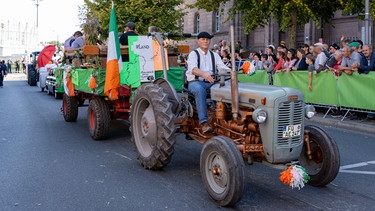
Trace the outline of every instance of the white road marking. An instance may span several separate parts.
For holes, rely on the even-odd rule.
[[[347,173],[360,174],[364,174],[375,175],[375,172],[367,171],[362,171],[348,170],[340,170],[340,173]]]
[[[362,174],[375,175],[375,172],[373,171],[363,171],[353,170],[349,170],[347,169],[359,168],[357,167],[362,167],[370,165],[375,165],[375,161],[366,161],[368,162],[364,162],[353,164],[342,166],[340,167],[340,171],[341,173],[345,173]]]
[[[115,153],[115,155],[117,155],[123,158],[125,158],[129,160],[133,160],[132,159],[126,156],[119,153]]]
[[[342,166],[339,168],[343,170],[345,169],[348,169],[360,167],[366,166],[371,164],[375,164],[375,161],[366,161],[368,162],[363,162],[355,164],[348,165]]]

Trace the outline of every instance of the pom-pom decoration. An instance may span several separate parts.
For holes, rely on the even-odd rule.
[[[91,77],[89,81],[88,87],[92,89],[95,89],[97,86],[97,84],[94,76],[92,74]]]
[[[281,175],[279,179],[286,185],[287,185],[293,189],[293,188],[297,188],[300,189],[304,187],[304,184],[308,182],[310,178],[308,174],[306,173],[306,169],[301,166],[297,165],[295,165],[288,167],[286,170],[280,173]]]

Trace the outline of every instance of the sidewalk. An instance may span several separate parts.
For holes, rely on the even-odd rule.
[[[365,120],[367,121],[361,120],[352,120],[348,117],[341,121],[342,118],[334,118],[330,116],[332,115],[328,115],[324,118],[323,119],[324,113],[318,113],[311,119],[306,121],[307,124],[324,125],[324,126],[342,128],[349,130],[368,133],[373,134],[375,134],[375,120]]]
[[[27,74],[21,73],[9,73],[5,76],[4,81],[14,81],[27,80],[26,75]]]

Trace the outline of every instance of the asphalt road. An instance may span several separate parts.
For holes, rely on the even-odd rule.
[[[175,153],[169,166],[160,171],[151,171],[143,169],[137,161],[128,126],[125,121],[113,121],[109,139],[104,141],[94,141],[90,138],[87,126],[86,107],[80,108],[77,122],[69,123],[65,122],[60,112],[61,100],[56,100],[45,93],[41,93],[39,88],[28,86],[25,81],[7,81],[4,88],[0,89],[0,210],[233,210],[375,210],[375,136],[337,128],[325,127],[337,142],[340,150],[342,170],[334,181],[324,188],[307,186],[301,190],[291,189],[281,183],[278,179],[281,170],[269,167],[262,164],[246,165],[246,190],[242,199],[234,208],[221,208],[211,201],[202,184],[199,168],[199,160],[201,145],[193,141],[186,141],[183,136],[178,136]]]

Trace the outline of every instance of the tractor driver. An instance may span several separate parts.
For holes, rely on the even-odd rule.
[[[207,107],[206,101],[207,92],[216,81],[215,80],[213,75],[217,74],[218,70],[224,70],[231,71],[222,61],[219,55],[209,50],[210,43],[213,36],[206,32],[200,32],[197,37],[197,41],[199,48],[189,53],[187,64],[188,68],[186,72],[186,76],[188,83],[188,90],[195,96],[195,100],[199,119],[199,123],[201,124],[203,134],[209,133],[214,131],[208,122]]]

